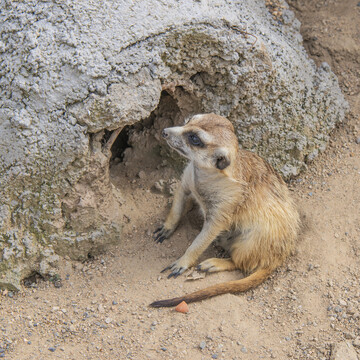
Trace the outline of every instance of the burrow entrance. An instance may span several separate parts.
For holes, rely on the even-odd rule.
[[[125,238],[132,239],[134,230],[144,228],[144,221],[147,228],[151,229],[158,224],[165,215],[167,206],[178,185],[180,177],[186,163],[186,159],[182,157],[168,146],[161,136],[162,128],[183,124],[186,117],[201,111],[196,98],[181,88],[176,88],[172,95],[165,91],[162,92],[158,106],[147,118],[132,125],[123,128],[111,146],[111,157],[109,162],[110,170],[110,181],[115,187],[113,192],[120,204],[121,214],[123,221]],[[107,131],[104,138],[104,143],[111,137],[112,133]],[[194,224],[202,222],[192,215],[191,220]]]
[[[120,166],[127,177],[130,178],[144,177],[149,176],[153,178],[155,174],[152,173],[168,167],[172,168],[176,174],[180,174],[183,169],[186,160],[169,148],[167,144],[161,139],[161,130],[164,128],[183,124],[185,117],[200,112],[198,101],[181,87],[177,87],[174,92],[174,97],[165,91],[162,92],[158,106],[148,117],[132,125],[123,128],[114,142],[111,148],[110,172],[113,176]],[[105,140],[111,136],[111,132],[105,132]]]

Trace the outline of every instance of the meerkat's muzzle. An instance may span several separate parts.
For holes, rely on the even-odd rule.
[[[187,154],[185,150],[185,145],[181,137],[181,133],[182,127],[173,127],[169,128],[166,128],[162,130],[161,134],[163,138],[164,138],[170,147],[177,151],[183,156],[187,157]]]

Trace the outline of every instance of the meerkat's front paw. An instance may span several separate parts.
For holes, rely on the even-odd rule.
[[[173,263],[162,270],[161,273],[166,271],[167,270],[172,270],[172,272],[168,275],[168,279],[169,278],[173,277],[176,278],[187,270],[191,265],[187,258],[185,258],[184,256],[182,257]]]
[[[168,229],[163,225],[162,225],[154,231],[153,236],[154,241],[158,243],[161,243],[170,236],[173,232],[173,230],[172,229]]]

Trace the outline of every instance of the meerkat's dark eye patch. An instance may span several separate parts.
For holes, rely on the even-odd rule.
[[[204,147],[205,145],[201,140],[197,134],[191,132],[187,134],[187,137],[190,144],[191,145],[198,147]]]

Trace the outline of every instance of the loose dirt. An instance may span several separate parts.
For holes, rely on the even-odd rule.
[[[145,160],[114,162],[111,171],[114,186],[122,185],[118,196],[124,210],[124,231],[118,245],[84,263],[63,259],[60,265],[59,276],[46,281],[34,278],[27,281],[23,291],[16,293],[0,291],[0,358],[11,359],[282,359],[329,359],[332,353],[339,360],[360,358],[360,79],[360,7],[358,1],[310,0],[304,1],[290,0],[290,5],[301,22],[305,46],[316,63],[328,62],[339,78],[340,84],[351,106],[351,110],[345,122],[334,131],[328,149],[309,166],[308,170],[289,185],[298,204],[302,217],[303,225],[295,254],[261,286],[244,294],[236,295],[225,295],[190,305],[187,315],[170,309],[155,309],[147,307],[152,301],[175,296],[223,281],[237,279],[242,275],[238,272],[213,274],[198,280],[186,281],[185,276],[169,280],[160,271],[184,252],[201,228],[201,221],[195,209],[186,216],[173,236],[162,244],[155,244],[152,239],[152,232],[166,216],[176,182],[176,173],[159,157],[149,157]],[[202,258],[219,252],[214,248],[210,248]],[[350,355],[341,354],[345,340]]]

